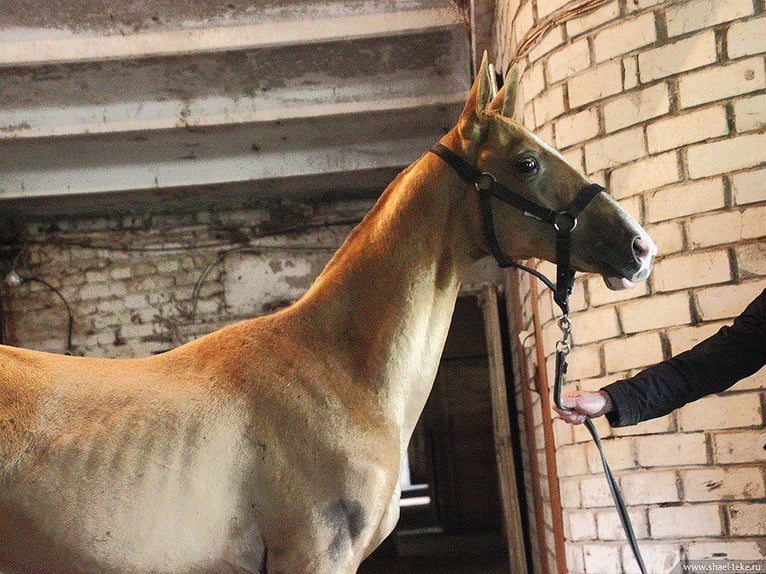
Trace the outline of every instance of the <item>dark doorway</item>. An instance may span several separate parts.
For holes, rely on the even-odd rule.
[[[396,573],[401,574],[508,574],[507,548],[503,534],[502,508],[493,431],[489,362],[482,310],[476,296],[464,296],[459,298],[432,393],[413,435],[408,452],[408,459],[403,467],[401,518],[394,533],[359,569],[360,574]]]

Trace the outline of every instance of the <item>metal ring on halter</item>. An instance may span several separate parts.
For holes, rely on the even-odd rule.
[[[564,211],[556,214],[556,217],[553,223],[553,225],[556,231],[568,233],[572,231],[576,228],[577,224],[577,218],[568,212]]]
[[[486,172],[482,172],[479,178],[475,182],[475,186],[478,191],[486,191],[490,190],[497,180],[492,174]]]

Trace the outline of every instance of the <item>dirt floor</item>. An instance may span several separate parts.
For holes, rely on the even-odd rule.
[[[437,540],[409,541],[405,544],[390,540],[378,549],[359,569],[358,574],[509,574],[506,550],[495,544],[491,544],[483,540],[462,537],[458,539],[448,538]]]

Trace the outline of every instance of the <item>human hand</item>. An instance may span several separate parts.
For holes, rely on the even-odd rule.
[[[603,391],[590,392],[586,391],[575,391],[562,395],[562,405],[566,410],[554,406],[554,410],[558,413],[560,419],[571,424],[580,424],[584,422],[587,417],[594,418],[605,414],[615,409],[611,398],[607,392]]]

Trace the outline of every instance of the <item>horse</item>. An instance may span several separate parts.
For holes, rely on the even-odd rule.
[[[350,574],[393,530],[399,516],[399,464],[431,389],[464,272],[492,250],[483,226],[478,190],[435,153],[426,152],[396,177],[338,250],[303,297],[274,314],[241,321],[156,356],[132,359],[102,359],[61,355],[0,346],[0,572],[17,573],[192,574]],[[552,148],[516,121],[518,73],[514,67],[501,91],[494,96],[485,56],[456,125],[438,143],[523,197],[558,212],[567,209],[591,183]],[[582,211],[571,234],[571,269],[601,274],[611,288],[626,288],[648,276],[657,249],[640,225],[606,193],[597,193]],[[492,197],[492,242],[511,258],[556,259],[556,234],[550,225]]]

